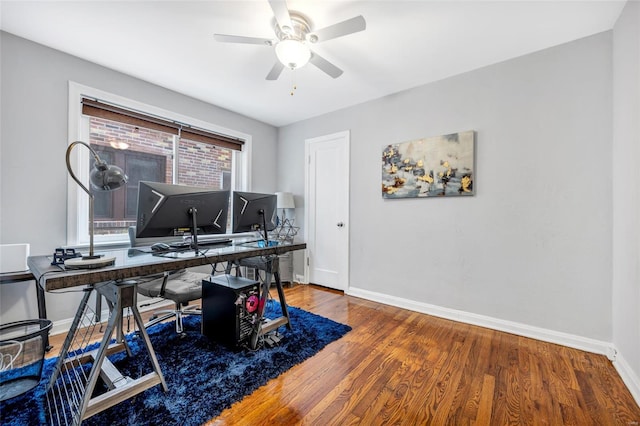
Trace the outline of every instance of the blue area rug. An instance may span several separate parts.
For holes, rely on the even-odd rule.
[[[282,339],[278,346],[252,351],[245,349],[232,350],[209,340],[200,333],[200,316],[189,316],[184,319],[185,337],[181,338],[176,334],[174,322],[159,324],[147,329],[169,389],[165,394],[158,385],[138,395],[84,421],[82,425],[199,425],[217,416],[225,409],[295,365],[314,355],[328,344],[346,334],[351,328],[328,319],[291,306],[289,312],[293,331],[281,326],[279,332]],[[22,395],[0,403],[0,417],[2,425],[34,425],[49,424],[45,410],[47,381],[55,364],[56,358],[46,360],[41,382],[36,388]],[[139,338],[132,333],[126,337],[135,356],[130,358],[121,353],[108,357],[122,373],[135,378],[152,371],[150,362]],[[268,301],[265,317],[274,318],[281,315],[279,303]]]

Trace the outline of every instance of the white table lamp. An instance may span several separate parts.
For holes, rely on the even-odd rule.
[[[286,218],[285,209],[294,209],[295,207],[294,198],[292,192],[276,192],[277,200],[277,209],[283,209],[283,220]]]
[[[286,209],[295,209],[294,198],[292,192],[276,192],[277,200],[277,209],[282,209],[282,216],[280,221],[276,230],[276,236],[279,240],[292,242],[295,235],[297,234],[298,228],[293,226],[293,222],[286,217]]]

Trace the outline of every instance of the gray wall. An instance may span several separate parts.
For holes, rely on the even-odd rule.
[[[608,342],[612,342],[612,211],[611,32],[607,32],[281,128],[279,136],[279,157],[288,167],[280,167],[279,187],[288,186],[299,198],[304,196],[304,139],[345,130],[351,130],[350,201],[350,287]],[[386,144],[466,130],[477,130],[475,196],[444,199],[383,200],[380,194],[381,152]],[[305,211],[296,208],[297,220],[302,223]]]
[[[1,101],[0,242],[4,244],[15,243],[30,243],[32,255],[52,254],[55,248],[66,244],[67,190],[68,177],[64,159],[68,142],[68,81],[72,81],[252,135],[253,144],[251,180],[255,191],[276,191],[276,177],[273,167],[262,166],[276,162],[277,129],[271,126],[83,60],[0,31],[1,55]],[[35,290],[32,283],[0,285],[0,301],[1,322],[5,322],[36,317]],[[72,317],[77,306],[74,295],[47,294],[48,314],[53,321]]]
[[[613,49],[613,341],[620,351],[631,372],[635,372],[635,384],[636,399],[640,402],[640,169],[638,165],[640,161],[640,2],[628,2],[614,28]],[[632,382],[627,377],[627,383]]]

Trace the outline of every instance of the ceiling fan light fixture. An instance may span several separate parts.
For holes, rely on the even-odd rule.
[[[275,49],[278,60],[284,65],[292,69],[300,68],[309,62],[311,55],[310,49],[304,42],[297,40],[288,39],[280,41],[276,46]]]

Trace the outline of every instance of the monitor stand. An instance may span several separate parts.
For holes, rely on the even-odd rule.
[[[191,216],[191,229],[192,239],[191,248],[195,251],[195,255],[197,256],[201,253],[199,253],[197,236],[197,210],[194,206],[189,209],[189,213]]]
[[[259,215],[262,217],[262,228],[264,233],[265,247],[269,247],[268,234],[266,223],[266,218],[265,213],[263,209],[258,210]]]

